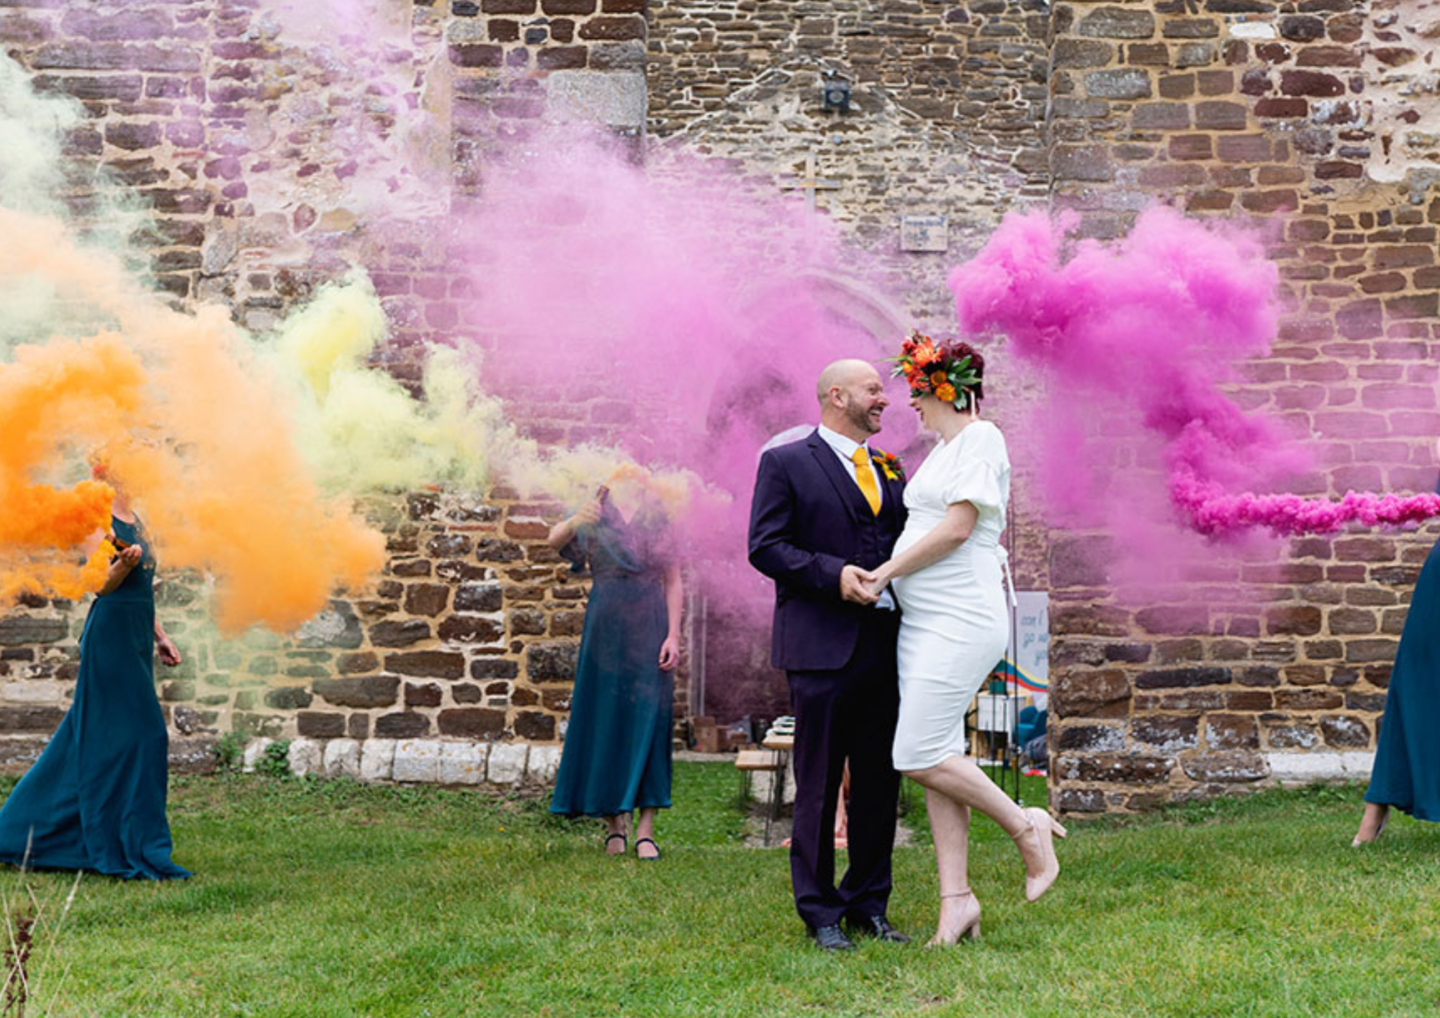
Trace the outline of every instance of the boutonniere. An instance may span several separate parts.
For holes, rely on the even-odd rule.
[[[905,481],[903,466],[899,457],[881,450],[872,448],[872,458],[879,465],[887,480],[894,481]]]

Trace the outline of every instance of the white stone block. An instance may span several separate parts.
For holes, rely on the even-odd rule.
[[[254,772],[257,761],[264,755],[268,746],[275,741],[267,737],[260,737],[250,741],[245,747],[242,754],[242,770],[247,773]]]
[[[562,70],[551,72],[546,79],[546,112],[556,119],[598,123],[613,127],[636,127],[644,124],[647,105],[647,89],[643,71],[621,72],[586,70]]]
[[[325,776],[333,778],[345,776],[359,779],[361,771],[361,744],[357,739],[339,738],[328,741],[324,750],[323,769]]]
[[[1277,30],[1273,23],[1256,21],[1235,23],[1229,26],[1229,34],[1233,38],[1256,40],[1267,40],[1277,38]]]
[[[396,743],[392,771],[392,780],[400,782],[434,783],[438,780],[440,751],[441,743],[436,740],[403,740]]]
[[[361,780],[366,782],[387,780],[391,778],[396,745],[395,740],[389,739],[371,738],[364,741],[361,754],[360,769]]]
[[[60,703],[63,699],[63,688],[57,681],[26,681],[5,683],[3,689],[3,700],[13,703]]]
[[[549,785],[554,781],[559,765],[562,750],[560,746],[532,745],[529,749],[527,767],[527,776],[529,781],[540,784]]]
[[[1344,752],[1272,752],[1265,755],[1271,769],[1271,778],[1284,783],[1302,783],[1337,779],[1354,780],[1368,779],[1375,755],[1369,751],[1348,751]]]
[[[528,747],[522,743],[500,743],[490,746],[487,775],[490,782],[495,784],[510,785],[518,784],[524,775]]]
[[[323,763],[323,745],[315,740],[301,737],[291,740],[288,749],[288,761],[290,769],[295,775],[317,774],[322,773]]]
[[[487,760],[487,748],[485,744],[474,742],[446,742],[441,744],[439,761],[439,781],[445,784],[480,784],[485,780]]]

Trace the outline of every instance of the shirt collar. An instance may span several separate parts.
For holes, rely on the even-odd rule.
[[[868,446],[864,443],[858,443],[822,424],[817,427],[821,438],[846,460],[853,460],[855,449],[865,446],[868,454]]]

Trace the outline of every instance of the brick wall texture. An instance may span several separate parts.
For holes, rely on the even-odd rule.
[[[1087,235],[1118,236],[1149,201],[1167,201],[1192,215],[1261,222],[1284,281],[1286,313],[1272,355],[1248,364],[1231,393],[1246,406],[1280,415],[1323,455],[1298,492],[1429,491],[1435,484],[1440,116],[1435,63],[1440,47],[1440,5],[1427,0],[1158,0],[1049,3],[1038,0],[490,0],[392,4],[409,44],[362,58],[399,73],[388,101],[358,101],[344,73],[287,45],[254,4],[227,1],[65,5],[49,0],[0,0],[0,42],[43,90],[75,96],[87,116],[67,141],[79,198],[100,164],[152,211],[140,236],[157,284],[181,303],[225,301],[242,324],[262,330],[354,259],[370,268],[395,332],[381,359],[401,379],[416,378],[415,351],[436,338],[504,342],[465,317],[466,273],[452,272],[437,218],[484,187],[486,160],[548,114],[579,109],[634,143],[637,159],[673,147],[721,158],[769,194],[802,176],[808,157],[831,184],[813,200],[893,282],[884,296],[840,284],[851,317],[874,322],[878,356],[896,319],[944,331],[951,315],[943,277],[1010,209],[1047,205],[1076,211]],[[1410,589],[1437,530],[1294,539],[1273,564],[1219,568],[1198,586],[1139,605],[1119,598],[1104,568],[1110,534],[1048,531],[1024,504],[1024,465],[1019,463],[1015,561],[1020,587],[1052,592],[1052,797],[1067,812],[1125,811],[1287,779],[1354,773],[1368,761]],[[177,763],[203,767],[214,739],[230,729],[301,740],[300,767],[405,779],[544,783],[563,732],[585,591],[540,540],[559,509],[495,491],[378,498],[366,507],[390,538],[391,559],[375,591],[341,601],[297,637],[220,641],[207,634],[198,579],[165,576],[160,603],[191,655],[183,671],[159,676]],[[0,620],[0,761],[23,767],[59,719],[73,680],[81,607],[33,599]],[[374,231],[344,189],[358,169],[325,142],[336,126],[392,125],[408,106],[432,112],[441,132],[429,154],[452,183],[442,194],[416,192],[408,219]],[[531,433],[548,441],[604,439],[626,424],[626,406],[600,399],[584,406],[515,406]],[[900,215],[947,215],[948,252],[900,251]],[[848,112],[823,108],[820,83],[839,78],[852,88]]]

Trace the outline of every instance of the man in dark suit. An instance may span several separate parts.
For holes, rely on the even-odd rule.
[[[854,947],[840,925],[843,918],[861,932],[892,941],[907,941],[887,920],[899,779],[890,761],[898,708],[896,661],[898,613],[888,591],[876,597],[864,587],[872,570],[887,560],[904,524],[903,480],[867,447],[888,402],[879,373],[867,361],[843,360],[827,367],[818,381],[821,424],[805,438],[762,453],[749,523],[750,563],[777,583],[771,664],[787,672],[796,724],[793,760],[797,786],[790,856],[796,908],[819,946],[830,951]],[[838,887],[834,883],[834,818],[845,760],[850,766],[849,867]]]

